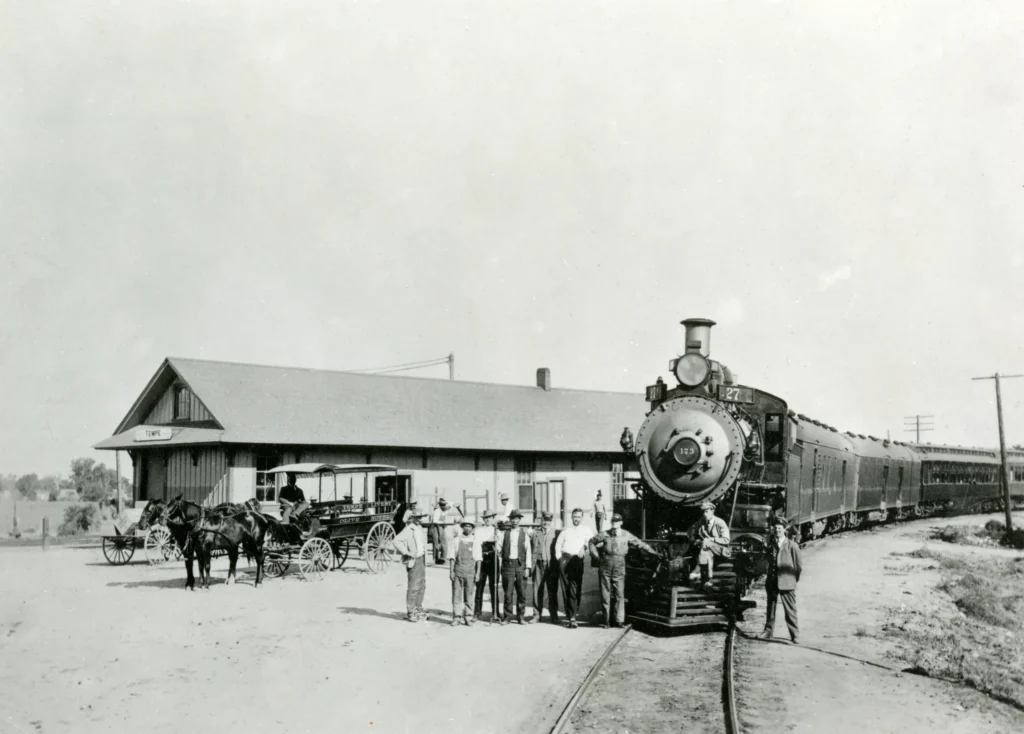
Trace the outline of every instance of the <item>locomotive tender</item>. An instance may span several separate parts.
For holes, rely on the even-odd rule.
[[[670,387],[660,378],[646,389],[650,410],[634,438],[627,427],[620,442],[641,479],[634,487],[640,498],[639,532],[653,545],[661,545],[667,561],[654,568],[631,556],[630,597],[632,619],[664,627],[690,626],[726,621],[752,604],[740,600],[764,568],[769,523],[774,516],[784,519],[805,540],[859,526],[924,516],[938,511],[985,512],[1001,508],[998,453],[993,450],[909,443],[844,432],[791,410],[783,399],[761,390],[738,384],[727,366],[710,358],[710,331],[715,322],[705,319],[686,319],[685,353],[669,363],[678,386]],[[700,518],[699,505],[709,500],[731,527],[733,557],[717,564],[712,589],[698,589],[690,581],[693,529]],[[1008,451],[1011,496],[1016,505],[1024,499],[1024,451]]]

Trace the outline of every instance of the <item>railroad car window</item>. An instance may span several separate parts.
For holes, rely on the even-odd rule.
[[[846,485],[847,461],[843,459],[842,466],[842,472],[841,476],[842,482],[842,488],[845,489]]]
[[[191,397],[190,390],[186,387],[180,386],[175,388],[174,401],[174,420],[188,420],[190,416],[190,409]]]
[[[889,466],[885,465],[882,469],[882,484],[883,490],[887,488],[889,473]]]
[[[784,416],[780,413],[767,413],[765,416],[765,459],[768,461],[781,461],[783,457],[784,440],[783,425]]]
[[[904,469],[901,465],[898,469],[898,490],[902,490],[904,475]]]

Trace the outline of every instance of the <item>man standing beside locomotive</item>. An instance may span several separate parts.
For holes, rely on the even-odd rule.
[[[569,628],[574,629],[578,627],[576,616],[580,600],[584,566],[584,559],[589,541],[594,534],[592,529],[582,524],[583,510],[575,507],[571,514],[572,524],[560,533],[556,542],[555,555],[557,559],[563,590],[565,610]]]
[[[476,562],[482,560],[477,555],[477,548],[473,534],[475,523],[465,518],[460,522],[461,534],[452,540],[448,547],[448,556],[450,563],[450,578],[452,582],[453,598],[453,611],[452,626],[458,626],[460,615],[465,625],[471,626],[473,622],[473,609],[469,606],[475,602],[475,586]]]
[[[489,589],[492,605],[492,611],[491,622],[498,621],[499,604],[497,590],[497,577],[495,543],[497,537],[496,529],[492,523],[496,513],[492,510],[488,510],[483,515],[483,526],[476,529],[474,536],[474,557],[477,558],[475,579],[476,589],[474,604],[474,617],[479,620],[482,614],[483,606],[483,598],[485,587]]]
[[[597,490],[594,506],[595,527],[598,534],[602,532],[606,515],[606,506],[602,498],[602,494],[601,490]]]
[[[726,558],[731,558],[730,535],[728,526],[723,519],[715,515],[715,505],[710,502],[704,502],[701,506],[703,513],[703,518],[698,527],[696,534],[696,538],[699,545],[697,549],[697,561],[700,571],[700,579],[702,586],[709,586],[713,577],[713,560],[715,556]]]
[[[785,523],[777,518],[773,527],[773,533],[769,546],[769,567],[765,584],[767,596],[766,621],[764,630],[760,636],[765,639],[772,639],[777,601],[781,597],[787,626],[793,643],[798,644],[799,633],[795,593],[802,569],[799,545],[787,536]]]
[[[516,617],[519,624],[523,624],[526,604],[525,589],[525,579],[533,567],[531,543],[525,530],[519,527],[523,513],[516,509],[510,513],[510,527],[501,533],[496,545],[500,543],[502,588],[504,593],[504,614],[500,622],[503,626],[511,621],[511,612],[513,591],[515,590],[517,611]]]
[[[539,623],[543,609],[546,591],[552,624],[558,624],[558,565],[552,561],[557,532],[551,524],[554,516],[549,512],[541,512],[541,525],[533,531],[532,541],[534,602],[535,615],[530,619],[531,623]]]
[[[419,622],[426,620],[426,615],[422,608],[426,584],[425,561],[427,545],[427,538],[425,530],[421,525],[424,514],[413,512],[408,519],[408,523],[393,541],[393,547],[400,553],[407,570],[407,620],[411,622]]]
[[[625,589],[625,557],[630,547],[639,549],[655,557],[660,556],[653,548],[622,528],[623,517],[619,514],[614,512],[611,518],[611,529],[590,539],[589,543],[591,550],[599,556],[599,576],[604,622],[603,627],[622,626],[625,621],[624,595]]]

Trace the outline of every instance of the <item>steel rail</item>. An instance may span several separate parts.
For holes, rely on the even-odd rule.
[[[725,646],[723,672],[723,704],[727,734],[741,734],[735,697],[733,655],[736,630],[735,624],[730,624],[726,637]]]
[[[551,730],[551,734],[564,734],[569,723],[572,715],[601,670],[616,648],[632,629],[632,625],[626,625],[594,665],[573,696],[563,710]]]

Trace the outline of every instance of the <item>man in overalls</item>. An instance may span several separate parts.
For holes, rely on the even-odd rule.
[[[476,557],[475,540],[473,534],[475,522],[464,518],[461,522],[461,535],[453,539],[448,548],[448,557],[450,564],[450,578],[452,582],[452,595],[453,611],[452,626],[458,626],[460,617],[467,627],[473,624],[473,611],[470,605],[475,603],[475,586],[476,562],[483,559]]]
[[[603,627],[622,626],[625,621],[624,592],[625,584],[625,558],[630,547],[636,548],[656,557],[659,555],[653,548],[622,528],[623,517],[618,513],[613,513],[610,530],[593,537],[589,542],[591,552],[599,555],[599,578],[604,620]]]
[[[482,614],[484,589],[488,588],[491,596],[492,608],[491,623],[499,620],[499,608],[498,603],[496,556],[495,549],[496,529],[493,525],[493,520],[496,514],[492,509],[483,514],[483,526],[475,530],[474,537],[474,555],[477,559],[475,580],[476,590],[474,605],[474,615],[476,619],[480,619]]]

